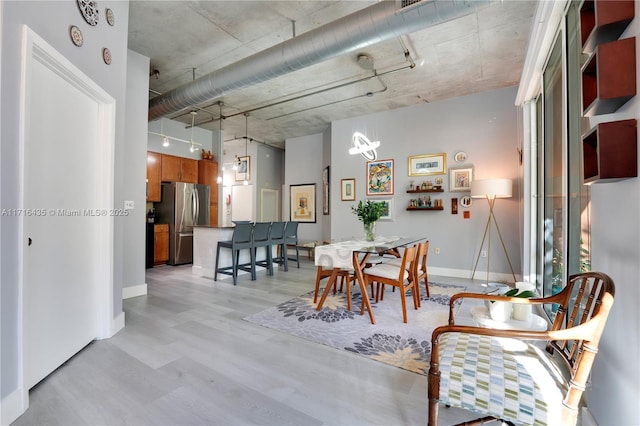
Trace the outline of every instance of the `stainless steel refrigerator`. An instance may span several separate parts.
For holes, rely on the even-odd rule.
[[[156,215],[156,223],[169,223],[169,265],[175,265],[193,262],[193,226],[198,225],[209,225],[209,205],[210,187],[206,185],[180,182],[162,183],[162,191],[161,202],[155,203]]]

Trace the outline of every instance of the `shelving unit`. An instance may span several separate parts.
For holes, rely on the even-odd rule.
[[[418,211],[416,210],[425,211],[438,211],[445,210],[443,206],[434,207],[436,206],[429,207],[421,206],[409,206],[405,209],[408,211]],[[444,193],[444,188],[438,188],[440,189],[410,190],[405,191],[410,194],[427,193]]]
[[[580,10],[580,19],[581,39],[584,53],[591,53],[597,45],[618,39],[622,34],[634,17],[634,10],[635,6],[633,1],[590,0],[585,0]]]
[[[597,182],[608,182],[637,177],[637,119],[631,119],[620,121],[601,123],[582,137],[583,157],[584,183],[589,184]]]
[[[440,188],[442,189],[434,189],[428,190],[430,189],[424,190],[408,190],[405,192],[410,193],[440,193],[444,192],[444,189]]]
[[[614,112],[629,100],[636,94],[636,68],[635,37],[629,38],[606,43],[599,45],[584,66],[582,72],[583,115],[588,116],[610,113]]]
[[[440,210],[444,210],[444,207],[412,207],[410,206],[405,209],[408,211],[414,211],[419,210],[423,211],[434,210],[438,211]]]

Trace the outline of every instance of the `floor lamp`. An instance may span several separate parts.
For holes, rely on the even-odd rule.
[[[471,197],[476,198],[486,198],[489,205],[489,214],[479,252],[473,270],[472,279],[474,278],[479,259],[486,239],[488,243],[487,256],[487,286],[489,283],[490,260],[491,250],[491,233],[492,221],[494,223],[511,271],[515,283],[516,278],[496,219],[494,213],[494,206],[497,198],[510,198],[512,195],[512,183],[511,179],[485,179],[481,180],[473,180],[471,183]]]

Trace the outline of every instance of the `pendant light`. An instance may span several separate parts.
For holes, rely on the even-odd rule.
[[[221,150],[220,153],[222,150],[223,146],[221,145],[223,144],[222,137],[222,104],[224,104],[220,101],[218,102],[219,108],[219,142]],[[222,170],[219,170],[219,174],[217,178],[217,184],[222,184],[223,182],[223,177],[222,172],[224,169],[224,165],[222,165]]]
[[[192,117],[191,124],[191,135],[190,140],[191,144],[190,148],[190,152],[194,153],[196,149],[193,140],[193,135],[194,127],[195,117],[197,113],[196,111],[191,111],[190,113]]]
[[[248,154],[248,118],[249,114],[245,112],[245,161],[247,160]],[[249,168],[249,162],[247,161],[245,173],[245,178],[243,182],[243,185],[248,185],[248,182],[247,177],[249,173],[248,166]]]

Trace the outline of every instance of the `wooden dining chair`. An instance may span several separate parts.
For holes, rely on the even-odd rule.
[[[438,327],[432,332],[428,395],[429,405],[428,422],[430,426],[437,426],[439,404],[461,408],[479,413],[483,416],[477,423],[464,423],[469,425],[496,419],[520,425],[576,425],[581,398],[586,386],[605,324],[614,300],[615,289],[613,281],[603,273],[587,272],[571,276],[566,287],[559,293],[549,297],[532,299],[460,292],[450,299],[449,325]],[[552,306],[557,309],[550,331],[514,330],[495,329],[456,325],[454,319],[454,306],[463,298],[470,298]]]
[[[416,278],[415,280],[416,290],[418,297],[418,306],[421,306],[420,284],[424,279],[425,285],[426,297],[430,296],[428,284],[427,261],[429,242],[425,241],[417,244],[415,271],[409,269],[408,271],[415,274]],[[402,257],[395,257],[390,260],[385,261],[386,264],[392,265],[400,267],[402,263]],[[382,285],[376,293],[376,301],[384,299],[384,286]]]
[[[406,295],[410,289],[414,304],[414,309],[418,309],[420,304],[418,293],[415,286],[415,279],[417,275],[416,268],[416,254],[418,249],[415,245],[414,247],[406,247],[403,252],[402,261],[400,266],[391,265],[387,263],[378,264],[364,270],[364,274],[365,286],[369,286],[371,282],[377,283],[379,287],[376,291],[377,293],[384,290],[379,286],[390,285],[398,288],[400,293],[402,308],[403,322],[407,324]]]

